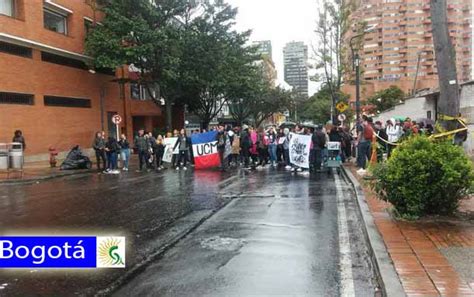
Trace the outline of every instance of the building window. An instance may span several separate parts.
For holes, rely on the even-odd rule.
[[[19,56],[28,58],[32,58],[32,49],[27,47],[20,46],[0,41],[0,52]]]
[[[152,87],[149,88],[152,93],[152,97],[146,86],[134,83],[133,83],[131,84],[130,85],[130,95],[131,99],[138,100],[152,100],[154,96],[155,98],[157,93]]]
[[[66,35],[67,35],[67,16],[64,15],[45,8],[43,11],[44,19],[44,27],[49,30]]]
[[[84,20],[84,28],[86,35],[89,33],[93,26],[93,22],[91,20],[85,19]]]
[[[75,98],[68,97],[50,96],[44,96],[44,106],[65,107],[87,108],[91,108],[91,100],[89,99]]]
[[[0,104],[14,104],[29,105],[33,105],[34,103],[34,95],[30,94],[15,93],[5,92],[0,92]]]
[[[70,58],[46,52],[41,52],[41,57],[42,61],[56,64],[75,68],[80,69],[86,70],[89,68],[88,67],[83,61]]]
[[[7,15],[7,16],[14,17],[15,13],[15,0],[0,0],[0,14]]]

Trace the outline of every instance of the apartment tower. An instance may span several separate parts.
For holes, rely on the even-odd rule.
[[[392,85],[396,85],[409,95],[415,89],[436,88],[438,84],[438,71],[436,65],[431,24],[430,1],[426,0],[361,0],[358,8],[351,16],[352,30],[348,33],[347,42],[355,34],[357,26],[365,23],[371,30],[364,35],[361,46],[359,48],[362,84],[361,91],[363,100],[377,92]],[[471,56],[471,0],[447,0],[449,34],[455,48],[458,78],[460,83],[470,80],[472,63]],[[351,99],[355,101],[355,85],[346,84],[343,90],[351,95]]]

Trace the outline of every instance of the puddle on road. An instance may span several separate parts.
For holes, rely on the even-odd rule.
[[[213,237],[208,238],[201,241],[201,246],[204,248],[216,250],[221,251],[235,251],[240,249],[245,243],[246,242],[242,239],[229,238],[217,236],[213,236]]]

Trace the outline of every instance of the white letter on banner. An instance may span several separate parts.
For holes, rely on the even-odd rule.
[[[31,253],[34,259],[38,260],[37,261],[33,261],[33,264],[40,264],[44,263],[45,259],[45,246],[35,246],[31,251]],[[40,252],[40,254],[37,254],[36,251],[39,250]]]
[[[29,249],[25,246],[18,246],[15,250],[15,255],[17,258],[24,259],[28,257],[29,255]],[[20,249],[24,249],[25,252],[23,256],[20,255]]]
[[[50,248],[49,246],[48,252],[48,256],[53,259],[57,259],[61,257],[62,253],[61,247],[57,246],[51,246]],[[56,249],[58,252],[56,256],[53,255],[53,249]]]
[[[0,241],[0,259],[7,259],[12,257],[13,256],[13,252],[12,248],[13,244],[11,241],[5,240],[7,241]],[[6,256],[4,253],[4,251],[8,251],[9,252],[9,256]],[[5,247],[5,244],[8,244],[8,247]]]

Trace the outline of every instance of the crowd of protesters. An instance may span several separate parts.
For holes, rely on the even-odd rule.
[[[290,162],[290,132],[305,135],[310,135],[312,140],[310,159],[311,166],[310,170],[320,171],[324,157],[328,155],[326,147],[329,141],[341,142],[341,157],[344,162],[351,157],[352,136],[348,128],[329,125],[308,127],[297,125],[293,127],[284,127],[278,128],[274,126],[256,128],[248,125],[237,126],[233,127],[222,125],[210,128],[210,131],[217,131],[216,144],[221,162],[221,170],[240,167],[249,170],[256,170],[267,167],[281,167],[287,170],[309,173],[307,169],[296,166]],[[128,171],[130,156],[133,151],[137,154],[139,163],[138,171],[162,170],[168,168],[179,170],[187,170],[189,166],[194,166],[194,162],[191,137],[187,134],[185,129],[175,130],[164,135],[155,135],[140,129],[131,143],[123,133],[118,141],[113,137],[107,137],[103,131],[97,133],[92,145],[95,151],[98,170],[106,173],[115,174],[121,173],[118,167],[118,157],[120,156],[122,171]],[[174,145],[171,163],[163,163],[165,148],[164,138],[173,137],[177,140]],[[194,130],[191,134],[208,132],[206,130]]]
[[[351,158],[356,156],[356,164],[359,169],[359,173],[363,174],[372,155],[373,140],[376,139],[377,146],[376,150],[378,161],[389,158],[393,150],[400,141],[413,135],[431,135],[435,129],[430,123],[418,122],[409,119],[389,119],[384,123],[363,115],[353,128],[338,125],[314,126],[297,125],[289,127],[283,127],[269,126],[265,129],[246,125],[230,127],[221,124],[209,130],[217,131],[216,136],[217,149],[221,162],[221,170],[240,167],[249,170],[253,170],[268,167],[280,167],[289,170],[306,173],[310,171],[321,171],[321,167],[328,158],[328,151],[327,147],[329,142],[340,142],[340,151],[338,155],[341,162],[345,162]],[[122,171],[128,171],[131,152],[134,150],[138,156],[139,164],[138,171],[162,170],[168,168],[179,170],[187,170],[189,166],[194,166],[192,139],[185,129],[175,130],[164,135],[155,135],[140,129],[131,144],[123,133],[118,141],[113,137],[106,137],[104,132],[97,132],[93,145],[96,155],[98,170],[115,174],[120,173],[118,166],[118,156],[120,156]],[[296,166],[290,162],[290,132],[305,135],[311,135],[310,170]],[[165,150],[165,139],[170,137],[177,139],[174,146],[171,162],[167,163],[163,162]],[[204,130],[192,130],[192,134],[208,132]]]

